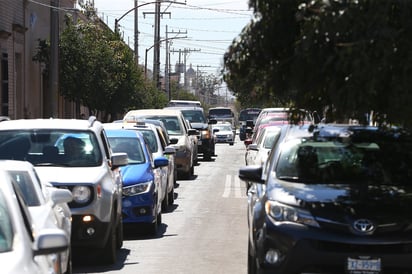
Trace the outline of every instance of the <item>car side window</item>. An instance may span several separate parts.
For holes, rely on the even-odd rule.
[[[164,151],[166,146],[167,146],[166,141],[163,134],[162,133],[160,129],[156,128],[157,133],[159,137],[161,144],[163,152]]]

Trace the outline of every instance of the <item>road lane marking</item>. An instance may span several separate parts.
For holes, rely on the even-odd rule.
[[[222,195],[223,198],[230,198],[232,191],[235,198],[243,198],[247,196],[242,194],[246,191],[242,189],[241,182],[238,176],[226,175],[225,185],[223,194]],[[233,185],[232,183],[233,180]]]
[[[227,198],[229,197],[231,190],[231,175],[226,175],[226,179],[225,184],[224,192],[222,196],[222,197]]]

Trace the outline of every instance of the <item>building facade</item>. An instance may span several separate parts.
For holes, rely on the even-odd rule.
[[[7,116],[12,119],[31,118],[50,118],[50,107],[58,111],[52,116],[63,118],[75,118],[76,113],[74,103],[66,102],[57,92],[53,95],[49,89],[49,84],[44,65],[33,60],[38,50],[39,40],[50,40],[51,34],[51,14],[52,10],[58,14],[58,30],[62,28],[65,13],[76,13],[75,0],[39,0],[35,1],[21,0],[0,0],[0,55],[1,59],[0,68],[0,116]],[[57,1],[58,7],[54,9],[54,5]]]

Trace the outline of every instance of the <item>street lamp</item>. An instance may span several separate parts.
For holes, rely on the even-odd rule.
[[[179,39],[188,38],[186,37],[170,37],[172,38],[167,38],[159,40],[159,41],[148,48],[146,48],[145,53],[145,67],[144,71],[145,79],[147,79],[147,54],[149,50],[150,52],[150,48],[151,49],[155,46],[161,43],[161,42],[168,41],[174,39]]]

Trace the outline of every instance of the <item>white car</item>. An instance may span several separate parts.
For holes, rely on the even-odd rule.
[[[216,143],[229,143],[230,146],[234,145],[235,136],[235,132],[232,127],[230,123],[218,123],[213,125],[212,124],[212,128]]]
[[[57,188],[70,190],[74,198],[69,204],[72,218],[71,248],[73,252],[73,259],[86,257],[99,257],[99,264],[114,264],[117,260],[117,253],[123,244],[122,197],[122,179],[118,168],[127,164],[127,153],[112,153],[102,123],[93,116],[86,120],[82,119],[19,119],[0,122],[0,155],[2,159],[17,160],[26,160],[33,164],[40,179],[50,183]]]
[[[54,254],[63,252],[69,248],[70,244],[70,240],[67,235],[63,230],[55,228],[43,228],[35,229],[35,224],[33,221],[36,217],[31,215],[22,195],[19,185],[13,181],[7,171],[0,169],[0,176],[0,257],[1,273],[8,274],[12,274],[16,273],[27,274],[59,273],[50,262],[48,258]]]
[[[138,110],[131,110],[124,115],[124,120],[128,122],[131,121],[137,121],[140,119],[148,119],[159,120],[163,122],[166,128],[170,138],[176,151],[176,155],[175,160],[178,176],[189,180],[194,174],[194,167],[197,157],[196,153],[197,153],[195,145],[191,136],[197,136],[198,131],[188,127],[182,112],[178,110],[164,109],[140,109]]]
[[[248,145],[246,150],[245,157],[246,165],[263,165],[266,161],[269,154],[273,146],[278,139],[280,135],[281,130],[281,126],[268,126],[259,131],[257,138],[255,143]]]
[[[71,236],[71,211],[67,204],[73,199],[71,192],[66,189],[58,189],[47,183],[41,182],[32,164],[26,161],[8,160],[0,160],[0,167],[8,172],[11,177],[17,184],[20,188],[24,199],[28,207],[30,213],[33,218],[33,222],[35,231],[51,228],[58,228],[64,231],[69,240]],[[69,247],[62,252],[57,254],[47,255],[49,262],[54,265],[54,269],[58,270],[57,273],[72,273],[71,249]]]

